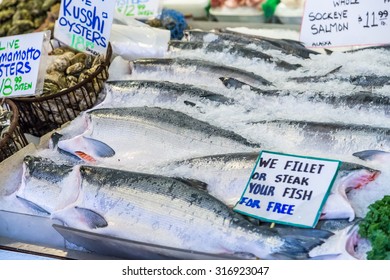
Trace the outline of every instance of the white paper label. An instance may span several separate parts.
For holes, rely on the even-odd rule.
[[[308,47],[329,47],[359,45],[364,45],[383,44],[390,43],[390,24],[389,20],[390,6],[390,0],[306,0],[305,9],[301,27],[300,40]]]
[[[55,38],[65,44],[77,50],[95,55],[101,54],[105,55],[108,46],[111,29],[116,1],[108,0],[62,0],[59,17],[55,24],[54,35]]]
[[[41,59],[44,53],[42,49],[45,32],[38,32],[40,33],[35,33],[5,37],[0,38],[0,97],[10,97],[35,95],[37,87],[38,74],[40,73],[40,69]]]
[[[152,18],[157,17],[158,13],[159,13],[160,1],[158,0],[118,0],[116,6],[116,12],[123,15],[127,17],[142,18]]]
[[[341,161],[276,153],[267,151],[262,151],[259,157],[243,194],[240,200],[234,208],[235,211],[267,221],[306,227],[314,227],[319,218],[321,210],[325,202],[337,173]]]

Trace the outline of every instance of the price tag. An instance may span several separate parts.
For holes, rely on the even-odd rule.
[[[116,3],[116,12],[127,17],[131,17],[143,19],[154,18],[158,16],[160,9],[160,0],[118,0]]]
[[[390,0],[325,0],[321,1],[315,0],[307,0],[301,26],[300,40],[308,47],[329,47],[359,45],[364,45],[385,44],[390,43],[390,21],[389,17],[390,9]]]
[[[114,8],[116,1],[100,0],[62,0],[59,17],[55,24],[54,35],[56,39],[73,48],[80,51],[89,53],[93,55],[105,54],[108,46],[112,23],[113,20]]]
[[[314,227],[318,221],[324,204],[336,177],[341,162],[336,160],[324,159],[284,154],[267,151],[262,151],[260,155],[242,196],[239,202],[235,205],[234,210],[243,214],[267,221],[284,224],[305,227]]]
[[[0,38],[0,97],[10,97],[34,95],[38,91],[42,89],[43,83],[38,81],[39,74],[44,73],[45,64],[43,62],[42,56],[47,55],[47,51],[43,47],[44,39],[48,40],[50,37],[50,32],[38,32],[40,33],[35,33],[5,37]]]

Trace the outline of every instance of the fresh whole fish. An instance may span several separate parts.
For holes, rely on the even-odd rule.
[[[209,77],[214,77],[217,82],[220,77],[228,76],[236,78],[255,87],[270,86],[272,85],[272,83],[260,76],[250,72],[237,68],[219,64],[209,61],[197,59],[179,58],[147,58],[143,59],[139,59],[130,61],[130,73],[141,73],[147,71],[162,71],[166,72],[169,71],[174,72],[178,68],[187,68],[192,71],[203,73]]]
[[[334,107],[347,107],[357,109],[374,110],[382,111],[386,114],[390,114],[390,97],[383,95],[377,94],[367,91],[360,91],[355,93],[338,95],[331,95],[313,91],[303,92],[295,92],[283,90],[260,89],[256,88],[236,79],[228,77],[221,77],[220,79],[227,88],[238,89],[244,89],[246,88],[262,96],[271,96],[275,97],[292,96],[298,99],[319,103],[326,103],[331,105]]]
[[[299,42],[291,40],[281,39],[275,39],[266,37],[258,36],[254,36],[242,33],[232,31],[225,29],[221,29],[216,31],[209,31],[191,30],[185,31],[184,35],[184,39],[188,41],[215,42],[222,43],[230,45],[252,45],[264,51],[275,50],[279,51],[284,54],[291,55],[301,58],[310,58],[310,54],[320,54],[316,52],[306,48]]]
[[[239,201],[247,184],[251,173],[256,163],[258,157],[258,153],[233,153],[229,154],[213,155],[188,159],[174,162],[156,168],[156,172],[167,175],[189,180],[195,182],[201,182],[204,184],[203,188],[210,194],[217,198],[232,208]],[[353,189],[358,189],[363,187],[374,180],[380,175],[380,171],[361,165],[344,161],[341,165],[330,194],[322,210],[321,219],[349,219],[351,222],[355,217],[355,213],[346,194]],[[260,191],[266,193],[267,189]]]
[[[272,56],[257,50],[247,48],[243,46],[235,45],[227,45],[219,43],[212,43],[214,42],[206,43],[202,42],[178,41],[173,41],[171,40],[168,44],[170,49],[173,50],[178,49],[183,50],[187,50],[204,49],[206,53],[210,53],[214,52],[221,53],[221,52],[230,54],[249,59],[258,59],[265,62],[275,64],[279,68],[286,70],[295,70],[303,66],[299,64],[291,64],[285,61],[278,59],[272,57]]]
[[[338,76],[332,75],[334,76],[311,76],[299,77],[289,78],[288,81],[293,81],[297,83],[322,83],[334,80],[336,80],[349,83],[356,86],[360,86],[365,88],[378,87],[382,87],[386,85],[390,85],[390,76],[367,75],[347,76],[349,77]]]
[[[283,136],[287,144],[289,139],[293,140],[292,144],[299,148],[322,150],[329,152],[334,151],[340,153],[351,155],[355,150],[372,149],[383,149],[390,148],[390,129],[383,127],[378,127],[366,125],[348,124],[336,122],[332,123],[328,122],[301,121],[295,120],[287,120],[281,119],[279,120],[266,120],[251,123],[256,125],[256,129],[269,134],[268,137],[272,137],[272,134],[278,134]]]
[[[130,95],[141,92],[158,92],[158,100],[167,101],[175,102],[181,96],[186,96],[193,98],[212,101],[217,103],[228,104],[233,103],[234,101],[220,94],[194,86],[195,85],[175,83],[167,81],[141,80],[127,80],[123,81],[108,81],[105,85],[107,92],[113,93],[112,99],[119,99],[118,103],[120,103]],[[111,100],[111,105],[115,101]]]
[[[304,44],[298,41],[289,39],[279,39],[262,36],[247,34],[242,33],[231,30],[231,29],[224,28],[218,30],[220,33],[231,34],[241,37],[247,38],[249,40],[254,40],[265,41],[270,43],[276,47],[282,49],[284,53],[290,54],[302,58],[306,58],[304,59],[310,58],[310,55],[317,55],[321,53],[316,52],[305,47]]]
[[[86,122],[85,132],[72,138],[58,141],[58,148],[79,158],[89,162],[99,161],[124,166],[128,168],[145,164],[150,165],[202,155],[232,152],[236,150],[255,151],[259,149],[260,145],[249,141],[236,133],[222,129],[191,117],[183,113],[169,109],[154,107],[132,107],[128,108],[115,108],[97,109],[86,112],[85,116]]]
[[[322,243],[322,238],[293,235],[293,232],[285,231],[286,236],[282,236],[279,231],[268,228],[259,228],[254,225],[219,201],[205,192],[172,178],[162,176],[91,166],[78,166],[72,167],[58,166],[51,160],[26,156],[25,161],[24,181],[16,196],[19,200],[38,214],[62,221],[65,225],[73,228],[130,240],[145,242],[151,244],[214,254],[224,254],[245,253],[264,259],[306,258],[308,251]]]

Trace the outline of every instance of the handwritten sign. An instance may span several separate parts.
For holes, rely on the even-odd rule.
[[[283,154],[266,151],[262,151],[259,157],[243,194],[239,202],[235,205],[234,210],[241,213],[267,221],[304,227],[314,227],[318,220],[323,206],[330,191],[332,185],[336,177],[340,162],[335,160],[323,159]]]
[[[37,88],[39,88],[38,81],[38,76],[42,69],[41,58],[45,52],[42,49],[45,36],[50,38],[50,32],[40,32],[38,33],[26,34],[0,38],[0,97],[21,96],[34,95]]]
[[[133,17],[142,19],[149,18],[157,17],[159,13],[160,9],[160,2],[162,1],[156,0],[118,0],[116,3],[116,12],[127,17]]]
[[[329,47],[359,45],[369,45],[390,43],[390,1],[388,0],[307,0],[301,26],[300,40],[308,47]]]
[[[95,55],[101,54],[105,55],[108,45],[114,11],[115,1],[101,0],[62,0],[59,17],[55,24],[54,37],[65,44],[77,50]]]

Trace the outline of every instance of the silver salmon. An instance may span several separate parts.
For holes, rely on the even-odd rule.
[[[176,69],[188,69],[188,71],[194,71],[198,73],[203,73],[209,77],[214,78],[216,85],[218,82],[220,77],[233,77],[238,79],[255,87],[272,86],[271,82],[260,76],[248,71],[234,67],[228,66],[205,60],[184,58],[146,58],[144,59],[139,59],[130,61],[130,69],[131,73],[142,73],[148,71],[161,71],[166,72],[170,71],[174,73]]]
[[[182,96],[190,98],[190,100],[203,100],[212,101],[218,104],[220,103],[225,104],[233,103],[233,100],[223,95],[188,84],[176,83],[165,81],[141,80],[128,80],[124,81],[108,81],[105,85],[107,92],[111,93],[111,105],[125,102],[126,98],[130,97],[136,93],[157,93],[157,100],[175,102]]]
[[[262,259],[275,259],[306,258],[308,251],[322,243],[323,239],[310,236],[297,236],[287,230],[282,237],[281,232],[268,228],[259,228],[249,222],[239,214],[234,212],[221,202],[205,192],[173,178],[93,166],[77,166],[70,168],[66,166],[58,166],[51,160],[27,156],[24,161],[25,169],[23,184],[16,196],[37,213],[62,221],[66,226],[87,231],[151,244],[215,254],[225,254],[246,253]]]
[[[103,162],[109,164],[120,165],[124,167],[131,168],[141,165],[149,165],[203,155],[233,152],[237,150],[250,151],[255,151],[260,148],[260,144],[254,143],[235,133],[196,119],[177,111],[155,107],[132,107],[128,108],[118,108],[96,109],[85,113],[86,123],[85,132],[72,138],[58,141],[58,148],[88,162]]]

